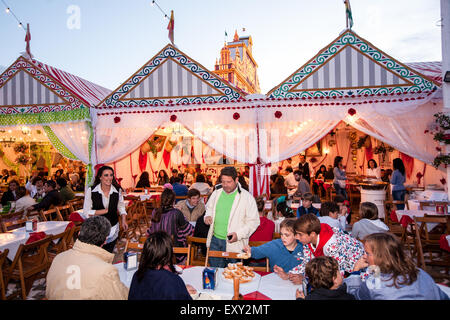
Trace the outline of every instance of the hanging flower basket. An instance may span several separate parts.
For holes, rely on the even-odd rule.
[[[24,155],[20,155],[20,156],[16,158],[16,162],[23,165],[27,165],[30,159],[28,156]]]
[[[434,167],[437,168],[442,164],[444,164],[446,166],[450,164],[450,155],[439,155],[434,159],[433,164]]]
[[[28,150],[28,145],[23,142],[19,142],[21,143],[16,143],[14,146],[14,151],[17,153],[26,153]]]

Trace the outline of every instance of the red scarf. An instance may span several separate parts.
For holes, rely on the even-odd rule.
[[[321,223],[321,228],[319,240],[319,243],[314,251],[311,245],[312,244],[307,244],[312,253],[313,251],[314,257],[322,256],[324,255],[323,250],[323,249],[325,245],[333,235],[334,233],[331,227],[327,224]]]

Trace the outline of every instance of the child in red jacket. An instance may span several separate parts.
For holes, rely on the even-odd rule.
[[[346,272],[351,273],[356,263],[364,254],[364,247],[361,242],[349,235],[336,228],[332,228],[326,224],[321,224],[319,218],[313,214],[306,214],[297,219],[295,226],[296,235],[297,239],[304,244],[303,253],[304,258],[301,263],[290,271],[291,273],[304,275],[306,264],[315,257],[324,256],[329,256],[335,258],[339,264],[339,268],[342,273]]]

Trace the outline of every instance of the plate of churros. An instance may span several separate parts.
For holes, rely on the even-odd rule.
[[[225,280],[229,282],[233,283],[233,278],[235,277],[239,278],[239,283],[241,284],[248,283],[255,279],[255,273],[252,267],[246,266],[244,266],[242,262],[237,262],[239,263],[229,263],[228,265],[221,274],[224,279]]]

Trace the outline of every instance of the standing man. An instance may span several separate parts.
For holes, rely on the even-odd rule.
[[[299,156],[300,163],[299,161],[299,169],[302,173],[304,178],[307,180],[308,184],[310,184],[310,172],[309,163],[306,162],[306,158],[305,155],[301,154]]]
[[[239,253],[243,252],[244,247],[248,245],[249,238],[257,228],[260,223],[259,215],[254,197],[247,191],[242,188],[238,182],[238,173],[234,167],[226,167],[221,170],[219,178],[220,184],[216,185],[215,190],[211,195],[206,205],[206,212],[204,220],[205,224],[210,225],[207,240],[207,246],[210,250],[219,251],[226,251]],[[210,258],[209,261],[211,267],[225,267],[227,263],[226,259],[218,258]]]

